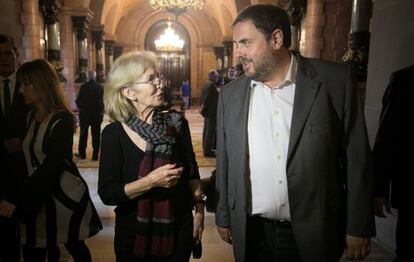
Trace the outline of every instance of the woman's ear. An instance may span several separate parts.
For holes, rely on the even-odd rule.
[[[122,92],[122,95],[126,97],[128,99],[132,101],[136,101],[137,100],[136,93],[132,88],[128,87],[124,88],[123,88],[121,92]]]

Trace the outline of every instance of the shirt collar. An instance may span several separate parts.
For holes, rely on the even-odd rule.
[[[7,77],[0,76],[0,82],[1,82],[6,79],[8,79],[12,82],[14,82],[16,79],[16,72],[15,72]]]
[[[295,84],[297,72],[297,64],[296,57],[292,52],[290,55],[290,63],[289,68],[284,80],[275,88],[283,88],[283,87],[291,84]],[[260,84],[261,85],[263,85],[263,82],[255,81],[256,80],[251,80],[250,87],[253,88]]]

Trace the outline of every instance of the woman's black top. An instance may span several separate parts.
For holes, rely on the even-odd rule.
[[[125,193],[124,188],[126,184],[137,180],[139,166],[144,156],[144,152],[136,146],[127,134],[120,122],[114,122],[105,127],[102,133],[101,158],[100,159],[98,189],[98,193],[103,202],[108,205],[115,205],[116,219],[115,231],[135,234],[135,227],[137,207],[137,198],[131,200]],[[183,118],[183,126],[176,138],[176,144],[173,149],[176,162],[184,165],[184,171],[178,184],[171,190],[175,190],[174,194],[175,212],[176,220],[180,221],[179,217],[189,213],[193,206],[193,201],[191,192],[187,182],[188,179],[200,179],[191,142],[191,138],[187,121]]]

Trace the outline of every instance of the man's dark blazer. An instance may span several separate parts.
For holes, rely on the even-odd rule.
[[[12,103],[7,113],[4,112],[0,106],[0,174],[0,199],[5,198],[12,202],[16,197],[19,180],[24,171],[24,158],[22,152],[14,153],[7,153],[4,143],[6,139],[15,138],[19,138],[23,140],[25,134],[26,116],[29,108],[24,103],[23,96],[19,93],[20,83],[16,82]]]
[[[344,251],[346,234],[361,237],[370,237],[375,235],[375,229],[373,209],[373,184],[372,159],[361,102],[357,95],[356,81],[349,66],[331,63],[317,59],[308,59],[297,55],[297,75],[287,163],[286,169],[292,229],[303,262],[327,262],[338,261]],[[244,261],[245,251],[249,244],[246,240],[246,209],[249,199],[249,157],[247,128],[250,97],[250,78],[243,76],[223,87],[219,95],[217,129],[217,170],[216,185],[218,192],[218,199],[216,215],[216,225],[230,228],[236,261],[240,262]]]
[[[412,204],[411,197],[412,184],[409,183],[411,174],[413,173],[412,159],[414,143],[413,137],[414,133],[414,129],[410,119],[413,119],[412,111],[414,96],[414,65],[402,69],[395,72],[391,75],[389,84],[383,96],[383,106],[380,118],[380,124],[378,129],[374,148],[375,168],[375,196],[380,197],[389,198],[389,192],[391,186],[391,204],[394,208],[407,207]]]
[[[85,121],[89,122],[92,121],[102,122],[104,112],[103,95],[103,88],[100,84],[93,80],[90,80],[81,86],[79,93],[75,101],[80,110],[79,115],[80,122]]]

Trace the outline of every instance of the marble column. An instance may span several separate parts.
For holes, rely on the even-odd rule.
[[[113,50],[114,48],[114,60],[115,60],[120,56],[122,55],[123,49],[125,47],[118,45],[114,45]]]
[[[224,52],[223,69],[226,71],[228,67],[232,66],[233,56],[233,42],[229,40],[226,40],[222,42],[224,47]]]
[[[281,1],[282,8],[288,13],[291,25],[291,41],[290,50],[297,51],[298,53],[299,49],[299,45],[301,28],[301,22],[304,15],[306,11],[306,0],[283,0],[285,1]]]
[[[109,72],[112,67],[114,60],[114,41],[112,40],[105,40],[105,55],[106,59],[105,61],[106,67],[106,71]]]
[[[97,78],[97,82],[105,82],[105,67],[104,69],[105,58],[104,53],[105,55],[104,49],[105,51],[104,44],[104,39],[103,41],[104,31],[102,30],[93,30],[92,33],[92,37],[95,44],[96,54],[96,66]]]
[[[214,53],[216,57],[216,69],[221,73],[223,69],[224,50],[224,47],[218,46],[216,47],[214,47]]]
[[[86,76],[86,72],[88,65],[88,48],[87,37],[88,25],[89,21],[88,21],[86,16],[73,16],[72,18],[74,25],[75,30],[76,30],[77,41],[78,69],[78,78],[74,81],[77,83],[86,82],[87,78]]]
[[[49,61],[53,64],[57,71],[61,82],[66,82],[66,80],[62,73],[63,67],[61,61],[61,56],[60,33],[59,18],[61,11],[62,4],[61,4],[60,0],[40,0],[40,9],[42,13],[46,27],[46,31],[47,37],[46,46],[47,50],[46,52],[48,61]]]
[[[356,70],[357,76],[358,81],[365,82],[367,78],[367,69],[369,48],[369,44],[370,36],[369,27],[371,15],[372,1],[370,0],[353,0],[352,13],[350,32],[347,49],[343,57],[344,62],[352,63]]]
[[[43,51],[41,43],[43,39],[41,37],[43,29],[41,19],[41,15],[39,9],[39,0],[26,0],[21,2],[22,8],[20,15],[20,21],[22,25],[22,44],[21,61],[27,61],[35,59],[44,57]],[[3,15],[7,15],[6,9],[3,13]]]

